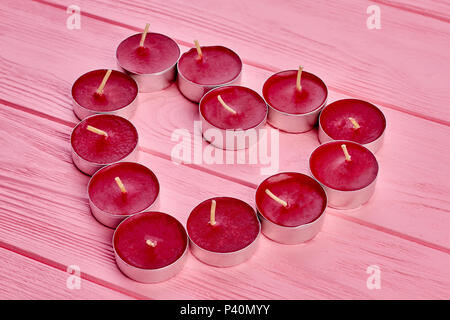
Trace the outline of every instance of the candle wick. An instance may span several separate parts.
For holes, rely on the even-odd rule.
[[[215,215],[216,207],[216,200],[212,200],[210,212],[210,221],[209,223],[214,226],[215,225],[216,225]]]
[[[346,161],[351,161],[351,157],[349,153],[345,144],[342,144],[341,147],[344,153]]]
[[[88,125],[86,129],[96,134],[104,136],[106,139],[108,136],[107,132],[104,131],[90,125]]]
[[[103,95],[103,91],[106,84],[112,72],[112,70],[110,69],[108,69],[104,76],[100,85],[96,91],[97,94],[99,95]]]
[[[140,42],[140,47],[142,48],[144,47],[144,43],[149,29],[150,24],[148,23],[147,23],[142,34]]]
[[[299,93],[300,92],[302,91],[301,81],[301,78],[303,70],[303,66],[299,66],[298,72],[297,75],[296,87]]]
[[[122,193],[122,195],[126,195],[127,194],[127,190],[126,190],[124,185],[119,177],[115,177],[116,184],[117,184]]]
[[[353,125],[353,129],[357,130],[358,128],[359,130],[360,126],[359,124],[354,118],[350,117],[348,118],[349,120]]]
[[[147,241],[146,239],[146,244],[151,247],[156,247],[157,243],[156,241],[152,241],[148,239]]]
[[[225,109],[234,114],[238,113],[232,108],[226,104],[220,95],[218,95],[217,98],[218,100]]]
[[[281,199],[272,193],[269,189],[265,189],[265,193],[275,201],[285,207],[287,207],[287,202]]]
[[[198,40],[194,40],[194,44],[195,44],[198,56],[197,58],[198,60],[202,60],[203,56],[201,48],[199,44]]]

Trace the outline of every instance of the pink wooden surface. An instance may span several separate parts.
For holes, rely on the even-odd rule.
[[[2,273],[0,291],[1,299],[81,299],[130,299],[130,297],[105,287],[86,280],[81,280],[79,287],[72,285],[67,286],[66,283],[68,275],[67,270],[60,270],[45,263],[28,258],[23,253],[18,254],[11,250],[0,248],[0,257],[2,261],[1,267]]]
[[[73,2],[59,0],[17,1],[7,0],[0,5],[0,40],[6,44],[0,53],[0,222],[1,268],[9,271],[0,274],[0,298],[73,298],[228,299],[397,298],[450,298],[449,178],[449,114],[445,104],[450,97],[445,84],[450,65],[447,53],[450,28],[442,9],[446,3],[426,1],[412,7],[403,1],[377,1],[381,8],[382,30],[368,30],[365,25],[366,9],[372,2],[337,1],[257,2],[250,1],[226,2],[198,1],[188,3],[173,1],[83,1],[78,3],[83,13],[81,30],[67,30],[65,8]],[[311,243],[295,246],[282,246],[262,237],[257,253],[247,263],[233,268],[217,269],[202,264],[190,255],[185,269],[174,279],[155,285],[138,284],[123,276],[115,265],[110,243],[113,230],[101,226],[90,214],[86,197],[87,177],[75,169],[70,158],[69,134],[77,120],[71,111],[70,86],[77,76],[90,69],[115,66],[114,53],[116,45],[128,35],[139,30],[148,21],[152,29],[175,38],[184,52],[195,37],[205,44],[221,43],[237,51],[244,59],[243,83],[260,92],[263,81],[274,71],[296,67],[300,62],[323,78],[330,87],[329,102],[345,97],[360,97],[379,104],[389,121],[385,145],[377,155],[381,169],[377,191],[371,202],[359,210],[347,211],[328,210],[323,231]],[[173,85],[165,91],[140,95],[138,113],[132,120],[138,128],[141,142],[140,161],[153,169],[161,181],[163,210],[177,216],[184,224],[191,209],[202,200],[217,195],[236,196],[252,204],[256,185],[264,179],[258,165],[238,165],[174,164],[171,160],[172,132],[180,127],[193,133],[193,121],[198,119],[196,106],[183,98]],[[280,170],[306,171],[309,153],[318,145],[316,130],[302,135],[280,134]],[[73,293],[65,287],[66,266],[80,265],[85,289]],[[382,290],[369,290],[366,286],[366,267],[377,264],[382,270]],[[26,281],[31,288],[29,294],[14,289]]]

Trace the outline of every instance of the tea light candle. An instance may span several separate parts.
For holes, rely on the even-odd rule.
[[[177,81],[180,92],[188,99],[194,102],[199,102],[205,93],[218,86],[224,85],[235,84],[239,83],[242,69],[242,62],[240,58],[234,51],[222,46],[200,46],[195,40],[196,48],[191,49],[183,54],[179,60],[177,67],[178,71],[178,77]]]
[[[382,146],[386,124],[386,118],[379,108],[368,102],[356,99],[342,99],[334,102],[326,106],[323,110],[319,118],[319,141],[322,143],[333,140],[348,140],[357,142],[363,145],[373,152],[375,152]]]
[[[258,187],[256,193],[256,205],[258,214],[261,222],[263,234],[274,241],[286,244],[295,244],[304,242],[312,239],[321,229],[324,219],[324,214],[327,204],[327,196],[323,187],[314,179],[304,174],[293,172],[284,172],[272,176],[264,180]]]
[[[167,280],[179,273],[183,268],[187,254],[188,246],[188,240],[186,231],[181,223],[173,217],[167,214],[159,212],[143,212],[129,217],[119,224],[113,235],[113,246],[116,262],[120,270],[127,276],[136,281],[146,283],[153,283]]]
[[[318,180],[325,188],[328,198],[328,206],[339,209],[350,209],[358,207],[365,203],[370,199],[374,192],[379,166],[374,154],[367,148],[355,142],[344,140],[338,140],[325,143],[316,148],[312,153],[309,160],[310,169],[312,176]]]
[[[72,131],[70,141],[71,141],[72,157],[74,163],[79,170],[89,175],[91,175],[99,169],[108,164],[120,161],[136,161],[138,153],[138,134],[136,129],[132,123],[126,119],[119,116],[106,114],[100,114],[87,117],[77,125]]]
[[[246,137],[250,130],[256,130],[264,125],[267,117],[267,106],[263,98],[256,92],[248,88],[241,86],[234,85],[232,86],[222,86],[209,91],[201,100],[199,106],[199,111],[202,123],[202,133],[205,139],[211,142],[214,146],[225,149],[230,149],[234,150],[248,148],[252,142],[256,144],[257,133],[253,134],[254,141]],[[232,134],[227,136],[227,131]]]
[[[120,43],[116,51],[116,57],[118,65],[138,83],[140,92],[152,92],[165,89],[175,82],[176,74],[176,65],[180,55],[180,50],[176,42],[172,39],[162,34],[148,32],[149,24],[147,24],[143,33],[133,35],[127,38]]]
[[[318,77],[311,73],[303,71],[303,66],[296,70],[290,70],[278,72],[267,79],[263,87],[263,96],[269,106],[268,121],[271,125],[284,131],[294,133],[306,132],[312,129],[316,123],[320,112],[326,104],[328,93],[327,87],[323,81]]]
[[[206,200],[192,210],[187,222],[187,230],[190,240],[192,253],[201,261],[212,266],[225,267],[236,265],[250,258],[256,249],[256,240],[260,232],[260,224],[253,208],[249,205],[241,200],[228,197],[218,197]]]
[[[157,209],[160,186],[157,178],[153,172],[148,168],[141,164],[133,162],[119,162],[107,166],[99,170],[93,175],[88,184],[88,195],[90,208],[92,213],[96,219],[106,226],[114,228],[124,219],[131,215],[151,209],[153,210]]]
[[[74,83],[71,90],[73,102],[73,110],[77,117],[81,120],[94,114],[102,114],[106,113],[118,115],[129,118],[135,113],[136,107],[135,101],[138,93],[138,87],[136,82],[129,76],[122,72],[109,69],[99,69],[84,74],[77,79]]]

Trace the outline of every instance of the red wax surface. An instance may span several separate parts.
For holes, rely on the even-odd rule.
[[[229,49],[221,46],[206,46],[201,48],[203,57],[199,60],[196,48],[191,49],[182,55],[178,63],[178,70],[186,79],[192,82],[203,85],[216,85],[228,83],[233,80],[241,73],[242,63],[238,55]]]
[[[167,214],[159,212],[144,212],[132,216],[123,221],[118,227],[115,232],[113,241],[115,250],[121,259],[130,265],[144,269],[158,269],[172,264],[182,256],[187,246],[187,235],[185,230],[181,223],[173,217]],[[156,243],[155,247],[150,246],[145,242],[149,240]]]
[[[217,197],[215,198],[206,200],[193,209],[187,221],[187,228],[190,239],[200,247],[208,251],[224,253],[227,252],[233,252],[244,248],[251,244],[256,238],[259,232],[259,222],[256,216],[254,209],[246,203],[238,199],[227,197]],[[215,226],[210,224],[210,213],[212,200],[216,200]]]
[[[272,176],[263,181],[256,192],[256,204],[259,211],[265,218],[279,225],[290,227],[294,227],[306,224],[314,221],[323,213],[326,207],[326,195],[324,190],[317,181],[306,175],[292,172],[280,173]],[[265,193],[266,188],[279,198],[287,202],[287,206],[285,207],[274,200]]]
[[[137,147],[138,139],[138,134],[131,122],[121,117],[113,115],[101,114],[89,117],[80,122],[74,130],[71,136],[71,143],[74,150],[81,158],[99,164],[109,164],[120,160],[127,156]],[[108,134],[108,137],[103,136],[87,130],[88,125],[104,131]]]
[[[117,59],[120,66],[130,72],[138,74],[148,74],[157,73],[168,69],[176,64],[180,55],[180,49],[174,40],[164,35],[156,33],[148,33],[144,42],[144,46],[140,48],[140,42],[142,34],[137,34],[129,37],[120,43],[117,49],[116,54]]]
[[[223,86],[208,92],[203,98],[200,103],[200,111],[202,115],[209,123],[218,128],[225,129],[240,129],[244,130],[255,127],[261,123],[265,119],[267,112],[267,106],[263,98],[256,92],[248,88],[240,86]],[[219,94],[227,105],[236,111],[236,115],[222,106],[217,97]]]
[[[386,120],[382,112],[376,107],[370,103],[356,99],[342,99],[334,102],[328,105],[322,112],[320,118],[320,124],[322,128],[328,136],[335,140],[349,140],[364,144],[372,142],[381,136],[385,129],[386,125]],[[350,117],[354,118],[361,127],[354,130],[352,122],[348,120]]]
[[[101,83],[107,71],[106,69],[91,71],[83,75],[76,80],[72,87],[72,95],[75,101],[81,106],[92,111],[103,112],[114,111],[122,108],[134,101],[137,96],[138,90],[136,82],[129,76],[124,73],[114,70],[112,72],[104,88],[102,95],[98,95],[96,91]]]
[[[109,213],[119,215],[130,215],[147,209],[156,199],[159,193],[159,184],[157,178],[151,170],[140,164],[132,162],[119,162],[103,168],[96,172],[89,183],[88,190],[89,196],[93,204],[98,208]],[[119,177],[127,191],[126,196],[122,193],[115,180],[115,177]]]
[[[326,86],[322,80],[316,76],[310,73],[302,71],[301,82],[302,89],[299,93],[296,86],[297,76],[298,70],[287,70],[272,75],[265,83],[263,87],[263,95],[268,104],[275,109],[290,114],[303,114],[311,112],[321,107],[327,99],[327,90]]]
[[[358,190],[367,186],[375,180],[378,172],[378,164],[374,155],[366,148],[356,143],[348,141],[335,141],[323,144],[316,149],[311,155],[309,162],[311,171],[314,177],[323,184],[331,188],[344,191]],[[342,144],[345,144],[351,157],[351,161],[346,161],[344,153],[341,147]]]

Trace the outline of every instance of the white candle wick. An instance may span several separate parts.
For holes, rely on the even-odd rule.
[[[150,24],[148,23],[147,23],[142,34],[140,42],[140,47],[144,47],[145,40],[149,29]]]
[[[265,189],[265,193],[275,201],[284,207],[287,207],[287,202],[281,199],[272,193],[269,189]]]
[[[210,212],[210,221],[209,223],[214,226],[216,223],[215,217],[216,205],[216,200],[212,200]]]
[[[122,193],[123,194],[127,194],[127,191],[124,185],[119,177],[115,177],[116,184],[117,184]]]
[[[108,69],[105,74],[103,78],[101,83],[96,91],[97,94],[99,95],[103,95],[103,91],[106,84],[112,72],[112,70],[110,69]]]
[[[151,247],[156,247],[157,243],[156,241],[152,241],[148,239],[147,241],[146,239],[146,244]]]
[[[303,91],[302,90],[301,82],[301,78],[303,70],[303,66],[299,66],[298,72],[297,74],[296,87],[299,92]]]
[[[202,51],[200,46],[198,40],[194,40],[194,44],[195,44],[198,56],[198,58],[200,61],[203,57]]]
[[[217,98],[221,105],[228,111],[234,114],[238,113],[232,108],[224,102],[224,101],[220,95],[218,95]]]
[[[104,136],[106,139],[108,136],[107,132],[104,131],[90,125],[89,124],[86,128],[87,130],[92,132],[96,134]]]
[[[344,153],[346,161],[351,161],[351,157],[349,153],[345,144],[342,144],[341,147]]]
[[[348,118],[351,123],[352,123],[353,127],[353,129],[357,130],[358,128],[359,130],[360,126],[359,124],[354,118],[350,117]]]

